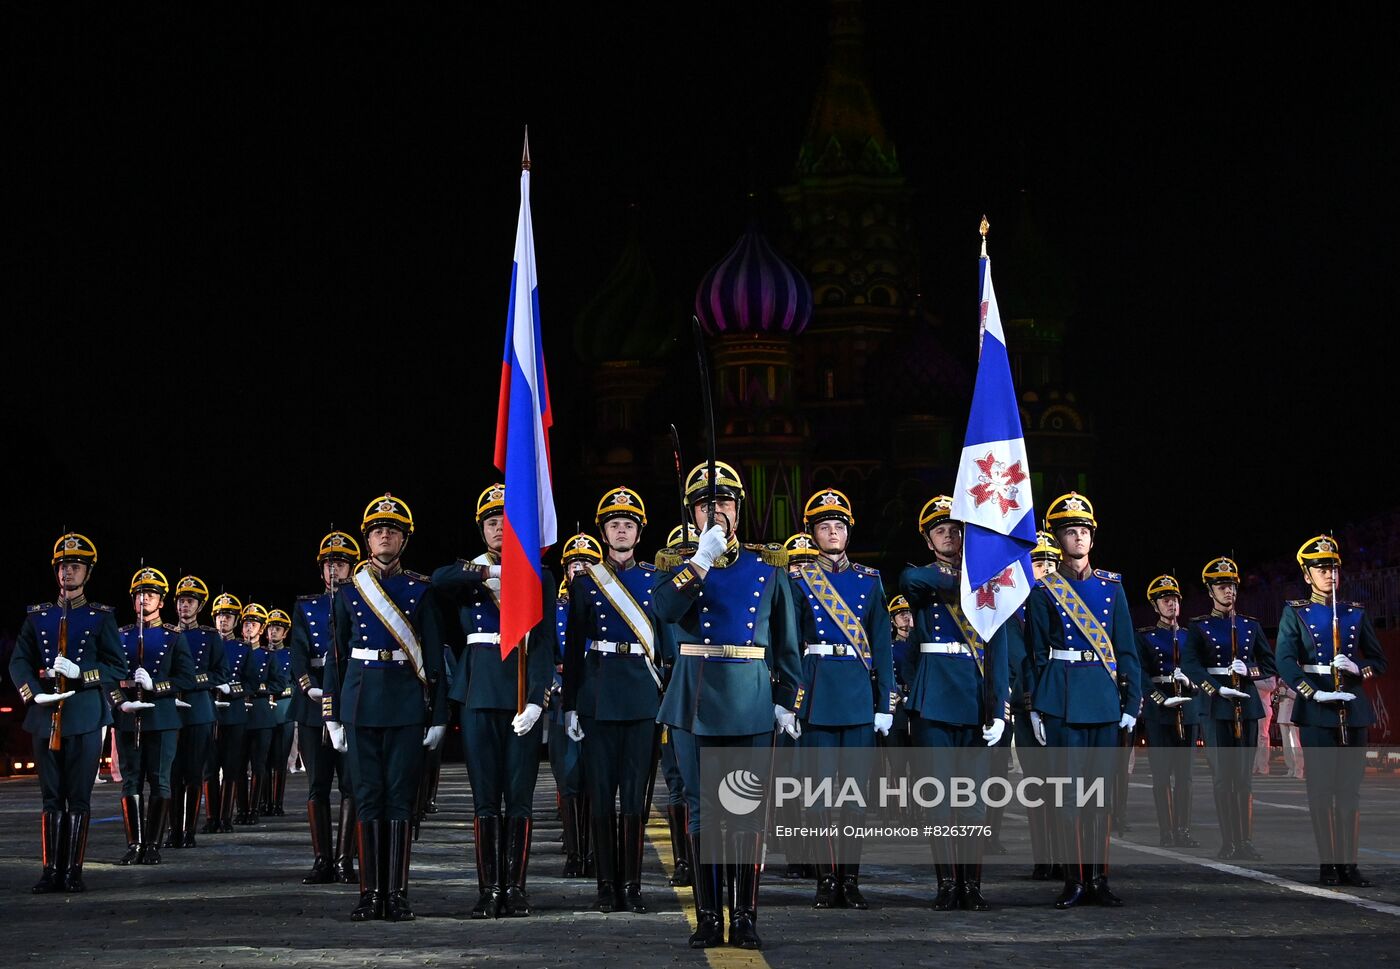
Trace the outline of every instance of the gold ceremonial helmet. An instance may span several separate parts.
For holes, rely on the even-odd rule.
[[[269,620],[269,614],[265,607],[258,603],[254,602],[249,602],[243,609],[240,616],[240,621],[256,621],[265,626]]]
[[[129,593],[133,595],[139,592],[148,591],[155,592],[164,597],[169,593],[169,582],[160,570],[150,567],[142,567],[135,572],[130,583]]]
[[[910,606],[905,596],[901,594],[891,598],[888,604],[888,612],[892,617],[895,613],[902,612],[912,611]]]
[[[479,495],[476,505],[476,520],[479,525],[487,519],[504,513],[505,486],[501,483],[495,483],[484,489]]]
[[[685,527],[685,538],[682,540],[682,526],[678,525],[673,527],[668,534],[666,543],[667,547],[673,548],[683,543],[697,543],[699,534],[694,525],[688,523]]]
[[[387,526],[397,528],[408,536],[414,533],[414,523],[412,513],[408,505],[400,498],[396,498],[387,492],[380,498],[372,499],[366,506],[362,520],[362,535],[367,535],[369,531],[378,526]]]
[[[1225,556],[1220,556],[1207,563],[1201,574],[1202,582],[1207,586],[1218,583],[1239,583],[1240,575],[1238,567],[1234,560]]]
[[[361,551],[358,542],[350,535],[342,531],[332,531],[322,538],[318,549],[317,558],[317,564],[330,560],[338,559],[354,564],[361,558]]]
[[[57,565],[63,562],[76,562],[93,566],[97,559],[97,551],[94,543],[84,535],[74,532],[68,532],[61,536],[54,544],[51,564]]]
[[[267,615],[267,623],[269,626],[274,625],[282,626],[289,629],[291,626],[291,618],[287,612],[281,609],[273,609]]]
[[[806,533],[799,533],[793,535],[786,540],[781,547],[786,550],[789,564],[799,564],[817,559],[820,553],[812,537]]]
[[[636,522],[639,527],[645,527],[647,523],[645,507],[640,495],[634,490],[623,486],[609,490],[599,501],[595,516],[595,525],[600,527],[607,521],[615,517],[627,517]]]
[[[919,518],[919,533],[921,537],[926,536],[929,530],[946,521],[951,519],[952,497],[945,495],[938,495],[927,501],[921,510]]]
[[[692,507],[701,502],[709,500],[712,494],[715,499],[730,499],[741,503],[745,497],[745,491],[739,475],[732,466],[724,462],[716,461],[715,466],[716,480],[712,489],[708,482],[708,463],[703,463],[695,466],[686,477],[685,492],[686,502]]]
[[[1097,529],[1097,522],[1094,515],[1093,505],[1087,497],[1072,491],[1057,498],[1051,503],[1045,516],[1044,526],[1046,530],[1052,532],[1060,528],[1075,526],[1086,526],[1092,529]]]
[[[175,589],[175,597],[188,596],[194,598],[202,604],[209,599],[209,590],[207,584],[199,577],[192,575],[187,575],[178,580]]]
[[[561,559],[562,564],[567,565],[575,559],[582,558],[595,563],[601,563],[603,559],[602,547],[596,539],[584,532],[573,536],[564,543]]]
[[[231,613],[236,616],[242,613],[243,609],[242,603],[236,596],[226,593],[222,593],[214,599],[211,609],[211,613],[216,616],[222,613]]]
[[[1030,554],[1033,561],[1046,561],[1054,563],[1060,563],[1063,557],[1061,549],[1053,535],[1049,531],[1041,530],[1037,532],[1037,544]]]
[[[803,521],[804,528],[810,530],[812,526],[821,521],[831,519],[843,521],[850,527],[854,525],[853,507],[845,494],[835,489],[826,489],[811,496],[807,502],[804,510]]]
[[[1149,604],[1167,596],[1175,596],[1181,599],[1181,590],[1175,576],[1164,574],[1156,577],[1149,583],[1146,593]]]
[[[1333,536],[1322,534],[1309,539],[1298,549],[1297,558],[1298,565],[1305,570],[1310,566],[1323,567],[1330,565],[1341,566],[1340,546]]]

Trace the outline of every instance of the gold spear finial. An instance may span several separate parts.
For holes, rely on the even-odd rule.
[[[984,214],[981,220],[979,228],[981,239],[981,247],[980,258],[987,258],[986,239],[990,226],[989,222]]]
[[[523,170],[527,171],[531,169],[531,164],[528,141],[528,125],[526,125],[524,131],[524,142],[521,165]]]

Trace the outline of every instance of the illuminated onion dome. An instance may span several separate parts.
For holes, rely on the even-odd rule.
[[[660,284],[641,244],[639,221],[634,209],[624,249],[617,262],[597,292],[578,315],[575,328],[575,345],[581,359],[593,363],[612,360],[650,360],[664,355],[680,330],[681,318],[678,305],[663,297]]]
[[[796,336],[808,326],[813,308],[813,294],[808,282],[795,266],[776,252],[754,222],[724,258],[706,273],[696,293],[696,314],[709,335],[755,333]]]

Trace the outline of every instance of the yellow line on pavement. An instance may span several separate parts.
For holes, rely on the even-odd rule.
[[[772,969],[760,951],[738,949],[726,945],[702,950],[710,966],[716,969]],[[648,840],[660,859],[667,878],[672,877],[674,866],[674,857],[671,849],[668,824],[665,818],[653,811],[646,830]],[[698,925],[693,889],[672,887],[672,891],[681,907],[691,932],[695,930]]]

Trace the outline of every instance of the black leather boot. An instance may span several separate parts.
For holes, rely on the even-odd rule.
[[[268,784],[268,776],[266,770],[253,772],[247,783],[249,811],[245,823],[249,826],[259,824],[261,820],[261,797],[266,791]]]
[[[565,858],[561,878],[578,878],[584,865],[579,850],[578,826],[580,811],[578,796],[561,796],[559,800],[559,809],[562,837],[562,848]]]
[[[950,838],[934,836],[931,843],[936,881],[936,895],[932,906],[935,911],[952,911],[956,906],[957,901],[956,880],[956,872],[952,854],[952,844]]]
[[[475,855],[478,878],[479,897],[469,916],[474,919],[494,919],[499,917],[503,901],[500,866],[499,868],[501,820],[498,816],[478,817],[474,820]]]
[[[285,810],[284,801],[287,772],[285,762],[273,768],[270,777],[270,784],[271,790],[269,815],[278,817],[285,816]]]
[[[1049,814],[1048,809],[1042,806],[1027,808],[1028,824],[1033,866],[1030,878],[1037,881],[1049,880],[1051,876],[1051,841],[1047,825]]]
[[[531,913],[526,884],[531,836],[531,818],[506,818],[506,883],[503,915],[510,917],[528,917]]]
[[[184,805],[186,786],[172,782],[170,799],[171,807],[168,813],[168,835],[160,839],[158,843],[163,847],[173,849],[182,849],[184,845]]]
[[[339,814],[333,860],[334,880],[343,884],[353,884],[357,879],[354,862],[358,841],[357,831],[358,825],[354,798],[342,796],[339,807]]]
[[[1192,747],[1188,751],[1182,770],[1174,786],[1172,800],[1176,828],[1175,835],[1175,846],[1180,847],[1200,847],[1200,842],[1191,835],[1192,796],[1192,781],[1190,776]]]
[[[317,800],[307,801],[308,823],[314,860],[312,869],[301,881],[308,885],[334,883],[336,879],[330,844],[330,816],[328,803]]]
[[[1331,803],[1310,806],[1310,816],[1316,843],[1320,865],[1319,883],[1325,886],[1336,886],[1340,880],[1339,872],[1341,856],[1338,850],[1335,823]]]
[[[145,821],[142,795],[124,795],[121,802],[123,821],[127,843],[127,852],[118,860],[117,865],[127,866],[140,863]]]
[[[196,847],[195,835],[198,824],[198,819],[202,793],[200,785],[190,784],[185,786],[183,803],[172,804],[172,811],[180,810],[182,817],[181,823],[183,834],[181,845],[182,849]]]
[[[840,901],[843,907],[859,910],[866,910],[870,907],[859,888],[859,863],[849,864],[838,866],[838,872],[840,879]]]
[[[597,896],[593,906],[598,912],[611,913],[616,908],[617,882],[616,861],[618,854],[616,845],[617,825],[615,817],[611,813],[604,815],[594,815],[592,819],[597,885]]]
[[[692,864],[689,851],[690,843],[688,832],[688,810],[685,803],[668,805],[666,810],[674,861],[672,876],[669,883],[674,887],[692,886],[693,880]]]
[[[149,798],[147,820],[144,832],[146,840],[143,846],[139,864],[148,865],[159,865],[162,860],[160,851],[161,835],[168,817],[170,798],[153,796]]]
[[[1100,812],[1092,816],[1092,837],[1090,844],[1094,853],[1091,863],[1091,874],[1088,888],[1092,900],[1097,904],[1109,907],[1121,907],[1124,903],[1110,888],[1108,882],[1108,864],[1110,840],[1110,830],[1105,817]]]
[[[412,921],[416,918],[409,904],[407,889],[411,850],[411,830],[408,820],[393,820],[388,822],[389,842],[388,875],[389,879],[385,913],[385,918],[390,921]]]
[[[731,842],[735,864],[734,899],[730,914],[728,937],[730,946],[753,950],[762,949],[762,942],[756,930],[758,893],[762,858],[763,833],[739,832],[733,835]]]
[[[63,873],[62,886],[64,891],[71,893],[80,893],[86,890],[82,872],[87,844],[90,816],[90,812],[68,812],[65,816],[64,832],[67,842],[64,856],[67,870]]]
[[[1214,796],[1218,819],[1221,839],[1221,846],[1216,855],[1218,859],[1227,860],[1234,857],[1237,844],[1236,838],[1238,829],[1235,814],[1236,803],[1232,794],[1224,789],[1222,783],[1216,782],[1214,790]]]
[[[442,761],[442,748],[441,743],[436,749],[429,751],[425,768],[425,781],[424,796],[420,811],[425,815],[432,815],[438,812],[436,801],[439,786]]]
[[[241,786],[236,779],[226,779],[220,786],[220,817],[218,831],[222,833],[233,833],[233,828],[235,805]]]
[[[817,909],[829,909],[838,905],[840,885],[836,857],[836,844],[835,837],[829,833],[820,835],[814,839],[815,861],[817,868],[816,889],[812,906]],[[830,817],[823,813],[818,815],[815,826],[821,831],[829,832],[832,828]]]
[[[1252,791],[1248,790],[1238,791],[1236,814],[1240,838],[1233,857],[1238,860],[1255,861],[1262,860],[1263,856],[1252,844]]]
[[[1337,867],[1337,872],[1340,882],[1355,887],[1370,887],[1371,883],[1359,870],[1357,862],[1359,843],[1359,833],[1360,813],[1355,811],[1338,812],[1336,827],[1338,835],[1338,848],[1340,863]]]
[[[384,918],[385,899],[380,890],[381,874],[379,867],[381,842],[387,834],[384,821],[361,822],[358,826],[358,835],[360,859],[360,898],[351,915],[351,920],[359,922]]]
[[[697,927],[689,939],[689,947],[694,948],[706,948],[724,945],[724,930],[720,907],[720,900],[724,884],[724,865],[701,863],[697,861],[694,867],[694,889],[697,912]],[[698,848],[699,835],[690,835],[690,852],[691,859],[699,859],[701,855]]]
[[[56,811],[44,811],[41,815],[41,877],[31,888],[33,894],[44,894],[62,890],[61,878],[62,866],[60,862],[60,851],[63,844],[62,832],[64,815]]]
[[[1153,796],[1159,828],[1159,845],[1163,847],[1170,847],[1175,845],[1175,838],[1176,826],[1173,809],[1172,794],[1168,779],[1164,778],[1160,780],[1154,779],[1153,790]]]
[[[983,842],[979,839],[968,839],[968,843],[961,848],[963,859],[957,879],[958,887],[958,908],[967,911],[983,912],[989,910],[989,905],[981,893],[982,862]]]
[[[592,842],[592,815],[591,802],[587,796],[579,796],[579,849],[583,862],[581,877],[592,878],[596,876],[596,859]]]
[[[646,914],[648,908],[641,893],[641,870],[645,827],[643,818],[638,815],[623,815],[621,819],[622,847],[623,856],[622,879],[624,887],[623,907],[628,911],[639,914]]]
[[[1063,862],[1064,886],[1053,905],[1058,909],[1069,909],[1087,901],[1085,853],[1083,815],[1077,814],[1071,818],[1057,818],[1061,828],[1061,840],[1065,853]]]
[[[200,832],[206,834],[218,833],[221,829],[221,788],[217,779],[209,779],[204,782],[204,791],[207,815],[205,823]]]

